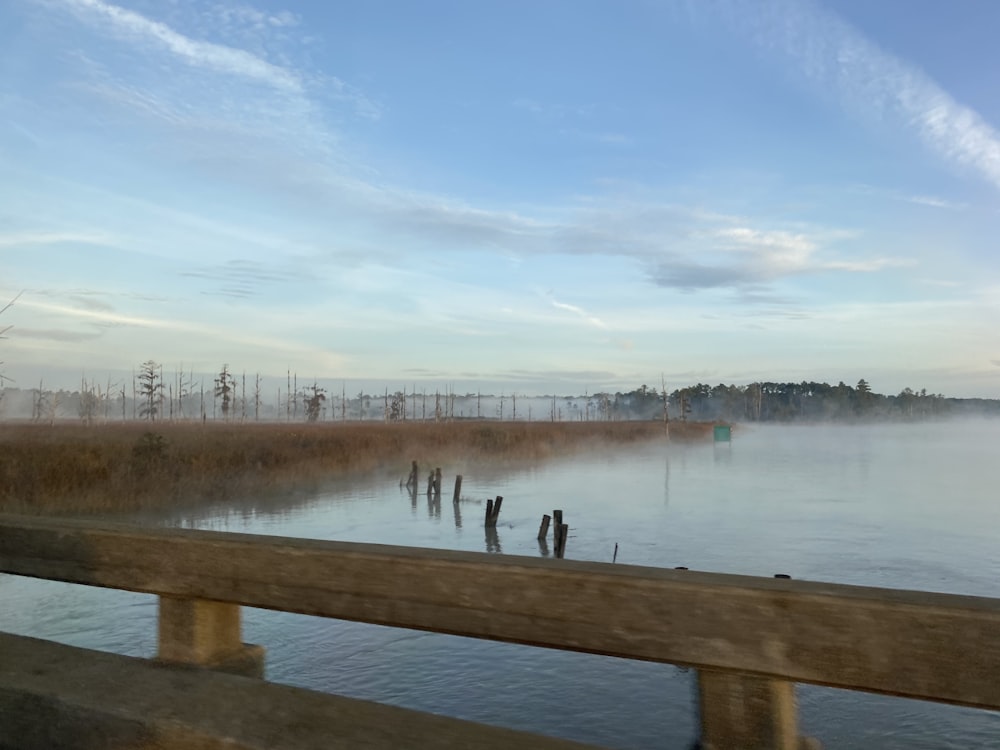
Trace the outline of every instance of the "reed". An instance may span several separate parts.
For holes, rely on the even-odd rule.
[[[0,424],[0,511],[23,513],[95,513],[201,505],[305,482],[316,482],[354,472],[367,472],[392,468],[404,475],[412,459],[424,465],[440,465],[443,458],[453,462],[532,462],[577,451],[664,439],[662,422],[457,422],[446,423],[226,424],[169,423],[87,426],[80,424],[33,425]],[[703,440],[711,437],[711,424],[671,424],[671,439]]]

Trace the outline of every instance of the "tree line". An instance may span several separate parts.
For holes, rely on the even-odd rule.
[[[288,371],[285,382],[266,394],[261,374],[248,375],[223,364],[213,376],[197,376],[180,368],[168,375],[157,361],[148,360],[140,364],[130,379],[82,379],[78,391],[46,389],[43,380],[33,389],[4,388],[0,393],[0,405],[6,418],[28,418],[36,422],[76,419],[88,424],[113,421],[196,421],[255,422],[264,421],[311,422],[374,420],[390,422],[483,419],[547,421],[603,421],[636,420],[755,422],[910,420],[977,414],[1000,416],[1000,401],[992,399],[960,399],[908,388],[891,395],[876,393],[864,378],[855,385],[808,382],[757,382],[745,385],[697,384],[671,390],[643,385],[630,391],[585,393],[581,395],[524,396],[516,393],[484,394],[480,392],[459,394],[449,387],[432,392],[410,388],[347,395],[346,386],[332,394],[315,379],[301,386],[296,373]]]

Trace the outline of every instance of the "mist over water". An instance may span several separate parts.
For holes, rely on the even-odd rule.
[[[141,519],[199,528],[538,556],[537,528],[542,515],[560,507],[570,527],[566,557],[610,562],[616,543],[620,563],[767,576],[784,572],[800,579],[1000,597],[1000,553],[994,535],[1000,521],[1000,463],[995,460],[1000,421],[814,427],[800,426],[739,427],[731,444],[653,444],[562,459],[525,469],[454,466],[442,457],[445,478],[441,504],[430,503],[422,491],[413,499],[397,484],[410,467],[401,463],[398,477],[375,476],[334,486],[284,509],[252,502],[181,517]],[[620,748],[686,747],[696,735],[694,674],[674,667],[538,649],[248,609],[245,640],[266,645],[268,679]],[[802,731],[820,738],[827,748],[991,748],[1000,745],[1000,716],[991,713],[844,691],[799,686]],[[155,597],[0,576],[0,629],[146,657],[155,651]],[[482,529],[486,497],[505,497],[495,538]],[[463,502],[454,507],[450,493],[455,472],[464,473]]]

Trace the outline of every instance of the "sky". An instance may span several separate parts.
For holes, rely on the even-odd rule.
[[[220,0],[0,0],[0,304],[21,295],[0,318],[2,372],[20,388],[128,373],[150,358],[170,369],[210,373],[222,367],[283,378],[289,370],[306,379],[537,394],[630,390],[640,385],[785,381],[869,382],[876,392],[896,393],[906,387],[957,396],[1000,397],[1000,44],[1000,4],[992,0],[826,0],[459,0],[237,3]]]

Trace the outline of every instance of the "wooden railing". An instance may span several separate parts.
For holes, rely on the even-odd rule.
[[[805,742],[798,737],[793,685],[805,683],[1000,710],[1000,600],[963,596],[594,563],[176,529],[149,529],[76,521],[0,516],[0,572],[154,594],[160,597],[159,660],[255,673],[263,653],[240,642],[240,605],[537,646],[682,665],[698,669],[702,748],[798,748]]]

